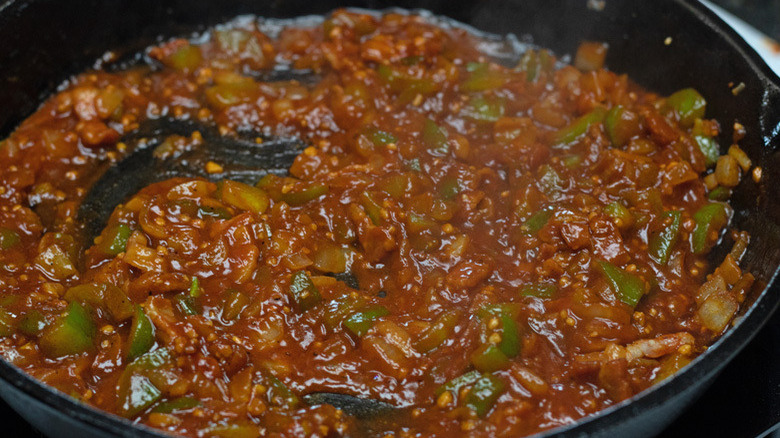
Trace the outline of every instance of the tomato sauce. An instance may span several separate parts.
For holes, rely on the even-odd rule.
[[[179,38],[149,49],[146,64],[121,71],[90,71],[75,77],[0,144],[0,351],[4,358],[41,381],[94,406],[141,423],[186,436],[519,436],[568,424],[643,391],[685,366],[726,330],[754,280],[737,266],[748,235],[727,228],[732,211],[725,200],[752,163],[736,144],[722,157],[716,141],[720,123],[705,118],[706,100],[691,87],[665,97],[641,89],[625,76],[603,69],[605,45],[584,42],[571,65],[560,64],[549,51],[529,49],[510,63],[485,54],[486,39],[422,16],[391,13],[378,16],[338,10],[319,24],[287,26],[264,34],[253,19],[214,28],[194,42]],[[221,178],[224,162],[205,163],[210,178],[175,178],[150,185],[116,207],[101,234],[90,241],[77,214],[81,201],[106,168],[134,151],[128,138],[147,121],[162,118],[196,121],[229,137],[299,137],[306,145],[284,176],[269,174],[251,184]],[[347,394],[381,401],[399,409],[366,420],[305,397],[318,392]],[[200,132],[169,136],[154,153],[168,159],[205,141]],[[707,265],[706,255],[725,233],[735,247],[716,270]],[[280,69],[306,72],[313,80],[275,80],[272,73]]]

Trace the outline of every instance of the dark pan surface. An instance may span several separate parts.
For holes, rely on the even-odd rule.
[[[572,53],[582,39],[606,41],[611,45],[606,65],[615,72],[626,73],[640,84],[662,94],[693,85],[708,99],[708,115],[724,123],[721,145],[729,145],[731,120],[739,120],[749,133],[741,145],[764,171],[764,184],[756,184],[747,177],[731,199],[736,211],[734,225],[751,233],[752,241],[743,264],[760,280],[753,303],[730,332],[679,375],[652,389],[574,425],[553,431],[561,436],[648,436],[658,432],[692,402],[725,364],[754,336],[780,302],[780,288],[773,285],[780,261],[780,183],[780,80],[771,73],[755,53],[729,28],[703,6],[678,0],[646,2],[607,0],[602,11],[587,6],[603,2],[581,0],[547,1],[481,0],[476,2],[429,0],[418,2],[394,2],[392,6],[423,7],[493,33],[529,34],[535,44],[548,47],[559,54]],[[340,2],[225,0],[221,1],[87,0],[10,0],[0,6],[0,133],[4,137],[65,79],[89,66],[108,49],[127,46],[129,54],[156,41],[157,36],[183,35],[246,12],[276,18],[325,13],[340,5],[380,9],[392,5],[385,1]],[[0,395],[32,422],[52,436],[137,436],[158,437],[164,435],[89,408],[35,381],[4,361],[0,361]],[[744,82],[744,90],[735,97],[731,88]]]

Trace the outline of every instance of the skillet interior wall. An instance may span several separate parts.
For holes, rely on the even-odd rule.
[[[397,2],[374,0],[345,2],[298,0],[252,1],[248,0],[194,1],[117,0],[109,2],[98,0],[11,0],[0,6],[0,101],[0,138],[5,136],[66,78],[85,69],[109,49],[124,48],[125,53],[134,53],[162,37],[181,36],[244,13],[273,17],[292,17],[300,15],[325,13],[337,7],[350,6],[379,9],[395,6],[427,9],[491,32],[530,35],[534,43],[551,49],[558,55],[572,53],[583,39],[606,41],[610,46],[607,64],[614,72],[626,73],[646,88],[665,94],[687,86],[695,86],[708,99],[708,117],[715,117],[724,124],[720,143],[727,148],[732,134],[731,122],[737,120],[746,126],[748,134],[742,145],[756,162],[764,168],[765,182],[779,179],[778,130],[775,125],[780,118],[780,93],[762,72],[755,78],[756,66],[743,62],[731,46],[709,40],[708,19],[700,20],[693,14],[666,14],[667,2],[606,1],[604,10],[589,9],[587,0],[568,0],[551,3],[547,0],[501,1],[430,0]],[[769,281],[780,261],[780,184],[757,185],[746,177],[731,201],[737,211],[735,225],[752,233],[754,238],[745,263],[759,280]],[[745,89],[735,97],[730,87],[745,81]],[[713,257],[721,260],[727,245],[721,245],[721,252]],[[664,43],[671,36],[671,44]]]

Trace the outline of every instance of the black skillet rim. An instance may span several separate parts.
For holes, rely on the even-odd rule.
[[[780,305],[780,287],[777,280],[780,270],[779,265],[764,289],[756,298],[752,306],[741,316],[736,324],[704,353],[695,359],[693,363],[672,378],[633,397],[571,424],[535,434],[533,438],[556,436],[562,437],[585,436],[592,434],[613,423],[620,423],[630,419],[640,412],[662,405],[668,399],[690,386],[713,377],[752,339]],[[0,379],[45,405],[93,428],[119,436],[138,436],[152,438],[162,438],[172,436],[159,430],[133,422],[82,403],[34,379],[15,366],[0,358]],[[753,49],[727,24],[705,5],[696,1],[673,0],[681,9],[686,9],[696,18],[706,25],[715,36],[723,40],[747,62],[750,68],[764,86],[764,92],[780,94],[780,80]],[[9,0],[1,9],[11,5],[15,1]],[[766,115],[763,108],[761,114],[762,122]]]

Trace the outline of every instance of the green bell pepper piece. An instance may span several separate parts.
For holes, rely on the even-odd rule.
[[[375,305],[363,310],[354,313],[347,318],[343,323],[344,327],[348,329],[353,334],[359,337],[363,337],[374,324],[376,320],[389,314],[389,310],[383,306],[379,305]]]
[[[261,214],[266,210],[269,205],[269,199],[267,194],[262,189],[238,182],[227,180],[222,180],[218,185],[218,193],[221,200],[226,203],[239,209]]]
[[[0,307],[0,337],[10,336],[15,333],[15,328],[16,324],[15,320],[14,315],[4,308]]]
[[[497,345],[490,343],[485,343],[476,349],[470,356],[471,363],[476,369],[482,372],[490,372],[506,368],[509,364],[509,360],[507,356]]]
[[[422,353],[427,353],[439,347],[449,336],[456,325],[460,315],[459,311],[450,311],[443,314],[429,327],[424,331],[416,341],[414,345],[416,350]]]
[[[20,240],[20,237],[17,231],[4,227],[0,227],[0,249],[6,250],[18,244]]]
[[[664,221],[669,223],[651,238],[649,244],[648,249],[650,257],[658,264],[663,265],[667,264],[672,251],[679,240],[682,214],[680,211],[667,211],[661,216]]]
[[[535,213],[525,220],[521,227],[524,232],[530,235],[536,235],[547,223],[551,219],[553,215],[554,211],[550,209],[544,209],[546,210],[541,210]]]
[[[446,130],[438,125],[432,119],[426,119],[423,127],[422,136],[422,140],[429,150],[437,155],[444,155],[449,152],[448,135]]]
[[[155,327],[150,318],[145,313],[142,307],[136,305],[134,314],[131,325],[130,334],[128,340],[128,359],[132,360],[149,351],[155,343]]]
[[[86,309],[79,302],[71,302],[64,313],[59,316],[56,321],[43,331],[39,339],[39,346],[45,355],[54,358],[86,352],[94,348],[94,338],[96,330],[95,324]]]
[[[180,313],[186,316],[193,315],[197,315],[200,313],[196,302],[194,297],[190,295],[184,293],[180,293],[173,297],[173,304],[176,309],[178,309]]]
[[[489,374],[484,374],[475,382],[470,390],[467,394],[464,401],[465,405],[474,411],[478,416],[483,417],[488,413],[493,406],[495,402],[504,391],[505,387],[505,383],[498,378]]]
[[[361,203],[365,210],[367,215],[371,220],[374,225],[380,225],[383,221],[381,212],[382,208],[375,198],[373,194],[369,192],[363,192],[360,197]]]
[[[189,410],[202,405],[200,401],[192,397],[185,396],[164,402],[158,404],[152,411],[158,413],[171,413]]]
[[[687,128],[693,126],[696,119],[700,119],[704,117],[706,109],[706,101],[697,90],[690,88],[685,88],[674,93],[666,99],[666,107],[675,111],[679,117],[680,125]]]
[[[447,391],[451,393],[454,399],[457,399],[462,388],[472,385],[478,381],[482,376],[481,372],[474,370],[466,373],[451,380],[437,389],[434,393],[437,397]]]
[[[118,412],[122,417],[131,418],[150,407],[162,397],[162,392],[158,385],[164,385],[167,378],[159,374],[162,369],[173,365],[173,359],[168,349],[164,348],[159,349],[143,354],[130,363],[124,370],[119,378],[117,395],[119,404]]]
[[[329,190],[328,184],[312,182],[307,184],[302,188],[297,188],[294,190],[281,194],[280,199],[289,205],[294,206],[302,205],[312,200],[317,199],[323,195],[327,194]]]
[[[498,348],[508,357],[514,357],[518,355],[521,349],[520,336],[520,332],[515,319],[518,312],[518,304],[501,304],[485,306],[476,313],[486,324],[491,318],[495,317],[499,318],[500,323],[499,327],[495,330],[500,336],[501,340],[498,344]]]
[[[591,125],[602,122],[606,114],[606,110],[601,107],[597,107],[597,108],[586,114],[576,119],[566,127],[562,128],[555,133],[553,137],[553,141],[554,147],[562,147],[573,142],[582,136],[587,132]]]
[[[621,301],[630,306],[635,307],[645,292],[645,286],[643,282],[640,278],[617,267],[608,262],[599,260],[597,263],[598,267],[605,276],[610,286]]]
[[[468,92],[475,92],[491,90],[501,87],[508,82],[511,78],[508,74],[502,71],[490,69],[490,63],[482,63],[472,62],[467,64],[466,68],[468,72],[467,78],[460,86],[461,90]]]
[[[131,229],[125,224],[118,224],[108,229],[102,236],[100,243],[97,247],[104,254],[111,256],[115,256],[125,251],[129,237],[131,233]]]
[[[300,403],[298,396],[292,391],[280,380],[272,375],[267,375],[268,385],[268,400],[275,405],[283,407],[287,409],[295,409]]]
[[[719,201],[724,202],[728,200],[731,194],[731,190],[726,187],[720,186],[708,193],[708,199],[715,201]]]
[[[165,62],[168,65],[177,70],[188,71],[193,71],[198,67],[202,60],[202,54],[200,48],[197,46],[188,44],[181,47],[177,50],[169,55]]]
[[[521,295],[535,297],[539,298],[548,299],[553,297],[557,291],[557,286],[551,283],[531,283],[523,286],[520,292]]]
[[[46,326],[46,319],[38,310],[32,310],[25,314],[19,321],[18,328],[21,332],[30,337],[37,336]]]
[[[621,147],[627,143],[633,135],[637,134],[640,128],[638,115],[626,109],[620,105],[616,105],[608,111],[604,119],[604,125],[608,135],[612,143],[615,147]]]
[[[195,298],[196,298],[200,296],[202,292],[202,290],[200,286],[199,279],[196,275],[191,278],[191,282],[189,290],[189,296]]]
[[[391,133],[381,130],[373,126],[369,126],[364,129],[365,135],[377,146],[385,146],[389,144],[393,144],[397,143],[398,139],[396,136]]]
[[[224,208],[220,207],[202,206],[198,206],[195,214],[198,218],[203,219],[209,218],[226,220],[231,218],[232,216],[228,210]]]
[[[298,271],[293,275],[289,289],[288,288],[289,294],[298,311],[304,312],[314,307],[322,301],[322,297],[319,291],[313,283],[308,275],[305,271]]]
[[[69,288],[64,295],[65,300],[69,302],[77,302],[102,309],[108,313],[114,322],[121,322],[131,318],[135,314],[135,309],[133,304],[122,289],[112,284],[102,283],[86,283]]]
[[[505,110],[505,106],[506,102],[503,98],[492,96],[475,95],[470,98],[467,104],[463,107],[462,114],[466,117],[478,122],[494,122],[503,117]]]
[[[694,214],[693,218],[696,224],[693,232],[691,235],[691,244],[693,252],[697,254],[702,253],[710,248],[714,241],[710,242],[710,235],[714,231],[719,231],[728,223],[729,217],[728,212],[724,204],[715,202],[707,204],[702,207]]]
[[[134,374],[129,377],[129,385],[128,392],[129,396],[124,399],[124,403],[120,407],[119,414],[127,418],[131,418],[151,406],[162,397],[162,393],[146,376],[139,374]]]

